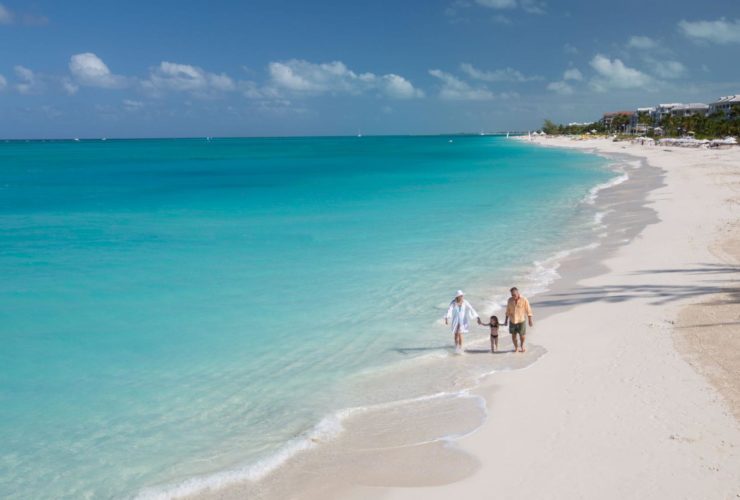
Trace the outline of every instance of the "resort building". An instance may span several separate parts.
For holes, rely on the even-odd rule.
[[[631,118],[630,123],[630,130],[632,133],[643,134],[647,133],[648,129],[652,127],[655,123],[655,115],[656,107],[642,107],[637,109]]]
[[[670,112],[670,116],[677,117],[686,117],[699,115],[704,116],[708,115],[709,105],[701,103],[690,103],[688,104],[681,104],[676,106],[672,108]]]
[[[739,94],[721,97],[716,101],[709,104],[708,114],[713,114],[717,112],[722,112],[729,115],[731,109],[733,105],[740,105],[740,93]]]
[[[667,103],[665,104],[659,104],[655,109],[653,117],[654,118],[654,122],[657,126],[665,118],[671,115],[672,110],[676,107],[683,106],[683,103]]]
[[[631,111],[619,111],[615,112],[610,112],[604,113],[601,121],[604,126],[608,129],[612,129],[615,124],[615,121],[618,122],[619,126],[623,126],[628,127],[631,122],[635,112]]]

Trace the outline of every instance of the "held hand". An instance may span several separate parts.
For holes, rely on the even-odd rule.
[[[446,317],[445,319],[444,322],[445,320],[445,325],[448,325],[448,320]]]
[[[530,317],[528,320],[529,327],[533,327],[533,319]]]
[[[482,325],[482,323],[480,319],[481,318],[477,318],[477,323],[478,325]]]

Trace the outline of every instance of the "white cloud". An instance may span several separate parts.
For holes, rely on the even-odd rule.
[[[472,78],[477,80],[489,82],[523,82],[542,79],[536,76],[532,77],[525,76],[519,71],[509,67],[502,69],[491,71],[480,70],[468,63],[463,63],[460,67],[462,71]]]
[[[168,91],[176,91],[189,92],[203,97],[237,90],[238,86],[231,77],[223,73],[219,74],[211,73],[195,66],[164,61],[150,71],[149,79],[142,82],[144,88],[155,92]]]
[[[564,95],[570,95],[574,93],[574,89],[572,85],[567,82],[572,81],[583,81],[583,74],[576,68],[569,68],[564,71],[562,80],[551,82],[546,86],[548,90]]]
[[[418,97],[423,97],[423,92],[415,87],[407,80],[401,76],[394,74],[378,75],[371,73],[356,73],[348,68],[345,64],[339,61],[318,64],[294,59],[282,62],[271,62],[268,66],[272,84],[277,88],[299,93],[340,93],[359,94],[369,90],[377,90],[390,97],[402,99]]]
[[[45,16],[38,15],[27,12],[15,12],[6,7],[4,4],[0,3],[0,25],[6,25],[18,23],[28,26],[43,26],[49,23],[49,19]]]
[[[672,79],[679,78],[685,75],[687,71],[686,67],[681,63],[677,61],[655,61],[652,66],[654,72],[658,77]]]
[[[476,0],[476,3],[482,6],[490,8],[499,9],[509,9],[517,7],[517,0]]]
[[[547,89],[563,95],[570,95],[574,93],[574,88],[565,81],[556,81],[548,84]]]
[[[395,74],[382,75],[382,86],[385,92],[388,96],[400,99],[405,99],[417,97],[423,97],[423,93],[421,90],[414,88],[411,82],[400,76]]]
[[[88,52],[73,55],[70,59],[69,66],[70,71],[77,83],[86,86],[112,89],[126,86],[126,78],[112,73],[108,67],[98,56],[93,53]]]
[[[622,89],[639,88],[654,82],[652,78],[636,69],[625,66],[623,62],[619,59],[612,60],[598,53],[589,63],[596,72],[598,76],[591,80],[591,84],[594,89],[598,91],[605,91],[611,88]]]
[[[437,69],[429,70],[429,74],[442,81],[442,85],[439,94],[439,98],[447,100],[472,100],[476,101],[483,100],[491,100],[496,97],[491,91],[484,87],[475,88],[470,86],[469,84],[450,74]]]
[[[567,54],[574,55],[578,54],[579,52],[578,48],[573,45],[569,43],[565,43],[563,47],[563,51]]]
[[[521,8],[526,12],[533,14],[546,14],[546,4],[544,1],[530,0],[520,0]]]
[[[495,23],[500,24],[507,25],[512,24],[512,20],[508,17],[504,15],[499,15],[492,16],[492,19]]]
[[[730,22],[723,17],[714,21],[698,21],[692,22],[684,20],[680,21],[678,25],[679,29],[684,35],[697,41],[702,41],[720,44],[740,43],[740,18]]]
[[[496,9],[514,9],[519,7],[526,12],[533,14],[545,14],[546,2],[539,0],[475,0],[478,5],[489,8]]]
[[[0,91],[4,90],[7,86],[7,80],[4,76],[0,74]]]
[[[75,83],[69,78],[65,77],[66,78],[63,78],[61,83],[64,90],[68,95],[72,95],[76,93],[79,89],[79,86]]]
[[[39,82],[34,72],[30,69],[20,65],[14,66],[14,71],[19,81],[15,86],[17,91],[22,94],[30,94],[39,90]]]
[[[582,81],[583,80],[583,76],[581,72],[576,68],[569,68],[564,72],[563,76],[563,80],[567,81],[568,80]]]
[[[2,4],[0,4],[0,24],[10,24],[14,21],[13,20],[14,17],[12,12]]]
[[[275,87],[265,86],[261,87],[256,83],[252,81],[241,81],[239,84],[242,92],[244,96],[250,99],[277,99],[282,97],[280,93]]]
[[[283,62],[270,62],[268,68],[273,83],[278,87],[291,91],[315,93],[330,92],[338,92],[359,93],[366,89],[369,83],[375,80],[375,75],[371,73],[358,74],[348,69],[342,62],[336,61],[328,63],[315,64],[307,61],[296,59]]]
[[[648,50],[655,49],[659,47],[659,43],[655,40],[649,37],[645,36],[632,36],[628,41],[627,46],[628,48],[642,50]]]
[[[124,99],[122,103],[125,110],[128,111],[136,111],[143,108],[144,107],[144,103],[140,101],[128,99]]]

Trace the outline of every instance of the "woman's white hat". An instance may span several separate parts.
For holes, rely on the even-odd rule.
[[[464,294],[462,290],[458,290],[456,293],[455,298],[465,295]]]

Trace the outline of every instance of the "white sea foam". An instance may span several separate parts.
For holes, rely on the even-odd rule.
[[[246,481],[255,482],[263,478],[297,454],[314,447],[323,440],[329,440],[339,435],[343,429],[341,423],[344,416],[340,411],[333,415],[324,418],[308,432],[289,441],[273,454],[257,462],[207,475],[193,477],[180,483],[156,488],[145,489],[136,496],[135,500],[164,500],[180,498],[206,491],[215,490]]]
[[[609,180],[592,188],[582,202],[593,205],[597,199],[600,192],[606,189],[614,187],[625,182],[629,179],[628,173],[624,171],[619,171],[620,175],[616,176]]]
[[[322,443],[336,439],[344,430],[343,421],[355,414],[371,411],[379,411],[399,406],[438,399],[465,397],[474,398],[486,415],[486,403],[482,397],[470,394],[466,389],[455,392],[442,392],[367,406],[363,406],[341,409],[324,418],[310,430],[288,442],[270,456],[256,462],[207,475],[193,477],[180,483],[145,489],[135,496],[134,500],[165,500],[181,498],[208,491],[213,491],[237,484],[248,482],[254,483],[264,478],[298,454],[316,447]],[[468,435],[474,431],[459,435],[445,435],[419,444],[452,440]]]
[[[533,271],[527,277],[526,281],[529,285],[526,291],[528,295],[536,295],[548,291],[550,285],[560,277],[558,270],[563,260],[564,259],[576,253],[594,249],[600,246],[599,242],[594,242],[587,245],[561,251],[546,259],[541,261],[535,261]]]
[[[602,226],[603,225],[603,221],[604,217],[609,213],[606,211],[601,211],[603,212],[598,212],[594,214],[594,225],[598,226]]]

